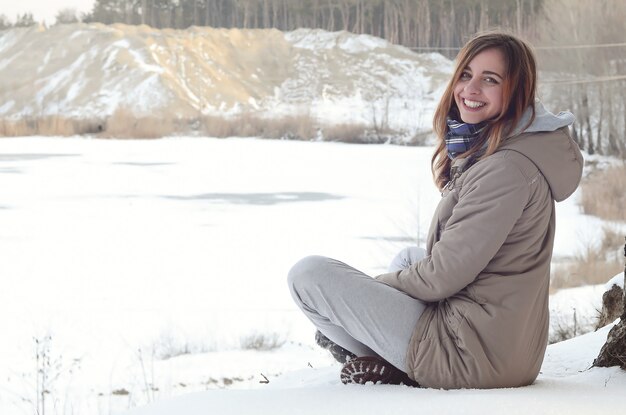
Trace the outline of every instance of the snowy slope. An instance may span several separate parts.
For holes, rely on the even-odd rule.
[[[187,395],[126,412],[126,415],[162,415],[177,414],[194,415],[198,414],[243,415],[269,414],[334,415],[354,414],[369,415],[418,413],[423,414],[579,414],[583,415],[617,413],[621,410],[623,391],[626,386],[626,372],[618,368],[589,368],[605,340],[609,326],[599,331],[548,347],[541,373],[535,383],[529,387],[488,390],[459,390],[449,391],[385,385],[345,386],[338,381],[339,366],[319,369],[311,368],[288,374],[267,385],[254,390],[215,390]]]
[[[0,117],[38,116],[52,114],[80,118],[104,118],[120,107],[137,115],[174,114],[185,118],[200,114],[233,114],[245,112],[267,117],[280,117],[286,115],[306,115],[323,123],[360,123],[370,126],[374,123],[405,131],[429,130],[434,108],[452,67],[450,61],[437,54],[418,54],[375,37],[344,32],[331,33],[320,30],[302,29],[286,33],[275,30],[255,30],[192,28],[185,30],[159,30],[144,26],[76,24],[55,26],[48,29],[34,27],[0,31]]]

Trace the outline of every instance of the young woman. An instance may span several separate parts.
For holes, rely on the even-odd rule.
[[[537,76],[535,59],[529,46],[519,38],[503,33],[485,33],[472,38],[459,53],[455,70],[433,118],[438,142],[432,161],[434,180],[442,192],[442,198],[434,214],[427,239],[426,251],[421,253],[415,248],[401,252],[391,272],[372,278],[339,261],[317,256],[303,258],[289,272],[289,286],[296,303],[324,336],[355,357],[343,365],[340,379],[345,383],[399,383],[437,388],[482,388],[513,387],[531,384],[539,373],[547,343],[549,274],[555,227],[554,201],[563,201],[575,191],[581,178],[583,162],[581,154],[567,128],[575,119],[568,111],[553,116],[535,98]]]

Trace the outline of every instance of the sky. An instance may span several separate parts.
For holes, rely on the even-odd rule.
[[[87,12],[91,10],[94,0],[0,0],[0,15],[4,14],[13,23],[16,19],[16,15],[29,12],[33,14],[34,20],[40,22],[44,21],[49,25],[55,23],[55,16],[60,9],[67,8],[74,8],[81,12]]]

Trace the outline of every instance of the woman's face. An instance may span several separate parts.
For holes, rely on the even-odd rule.
[[[493,118],[499,115],[503,106],[503,85],[506,65],[502,53],[499,49],[492,48],[485,50],[478,54],[472,59],[467,67],[463,69],[461,75],[454,88],[454,98],[463,122],[474,124]]]

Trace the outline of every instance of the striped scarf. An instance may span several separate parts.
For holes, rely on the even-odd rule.
[[[448,155],[450,159],[454,159],[458,155],[468,151],[473,145],[476,139],[484,129],[486,123],[472,124],[459,122],[448,117],[447,121],[448,131],[446,134],[445,139]]]

